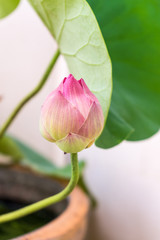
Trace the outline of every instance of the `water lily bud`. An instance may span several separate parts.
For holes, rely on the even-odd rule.
[[[40,130],[43,137],[52,142],[55,142],[58,147],[65,152],[70,153],[75,153],[80,151],[92,145],[97,137],[99,136],[103,128],[104,123],[104,119],[102,109],[98,100],[95,96],[89,89],[85,83],[83,79],[77,81],[71,74],[62,81],[58,88],[49,94],[43,105],[41,110],[40,123]]]

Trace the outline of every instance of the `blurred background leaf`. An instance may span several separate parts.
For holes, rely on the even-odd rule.
[[[18,5],[20,1],[21,0],[0,0],[0,19],[5,17],[14,11]]]
[[[6,136],[4,136],[4,137],[0,139],[0,154],[2,158],[3,156],[10,158],[12,161],[13,162],[11,163],[16,162],[23,158],[23,155],[20,149],[17,145],[10,137]]]
[[[38,172],[46,175],[64,179],[70,179],[71,175],[71,165],[69,164],[66,166],[62,167],[58,167],[51,162],[51,161],[41,154],[37,152],[27,145],[21,141],[20,141],[17,139],[12,137],[12,138],[14,142],[20,150],[23,155],[23,157],[21,160],[20,164],[24,166],[28,167]],[[85,164],[82,160],[80,163],[79,161],[80,175],[81,175],[85,166]]]
[[[160,57],[160,2],[151,0],[120,0],[110,0],[88,0],[98,20],[111,57],[113,68],[113,92],[110,110],[106,125],[102,134],[95,144],[98,146],[104,148],[109,148],[116,145],[125,139],[134,141],[148,138],[157,132],[160,126],[160,66],[159,68]]]
[[[19,164],[27,167],[42,174],[52,177],[55,177],[64,180],[69,180],[71,177],[71,164],[69,164],[63,167],[58,167],[41,154],[37,152],[30,147],[24,143],[15,138],[11,137],[12,141],[14,141],[14,142],[23,155],[23,157],[20,162]],[[79,166],[80,176],[79,183],[78,183],[81,189],[87,194],[91,201],[91,205],[94,207],[96,205],[96,201],[94,197],[88,188],[85,182],[83,177],[83,173],[85,166],[85,162],[83,161],[79,161]]]

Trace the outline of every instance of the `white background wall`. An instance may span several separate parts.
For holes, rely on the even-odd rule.
[[[79,155],[81,159],[86,159],[87,163],[87,167],[85,171],[85,178],[89,187],[99,202],[98,206],[91,214],[91,222],[88,240],[160,240],[160,156],[160,134],[158,134],[148,140],[139,142],[124,142],[118,146],[109,150],[105,150],[93,147],[87,150],[82,151]],[[0,96],[3,95],[3,100],[0,104],[0,125],[5,121],[10,112],[23,96],[35,87],[56,49],[56,44],[46,29],[27,2],[23,0],[17,11],[5,19],[0,21]],[[52,159],[60,166],[64,163],[63,153],[54,145],[44,140],[40,135],[38,126],[40,107],[44,100],[47,94],[53,90],[68,72],[64,59],[60,57],[53,72],[43,90],[30,102],[25,106],[8,131],[17,136]]]

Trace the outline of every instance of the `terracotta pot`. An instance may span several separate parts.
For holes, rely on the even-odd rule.
[[[48,210],[56,212],[59,216],[57,218],[40,228],[22,236],[14,238],[14,240],[80,240],[84,239],[86,232],[88,220],[89,205],[89,201],[85,194],[84,194],[77,186],[68,199],[61,202],[57,204],[52,205]],[[31,172],[25,169],[13,168],[0,168],[0,199],[11,199],[15,201],[17,200],[22,202],[29,203],[39,200],[52,195],[60,191],[62,187],[58,182],[50,178],[45,177]]]

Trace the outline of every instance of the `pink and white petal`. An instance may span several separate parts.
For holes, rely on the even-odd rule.
[[[40,125],[39,123],[40,131],[41,135],[47,140],[51,142],[55,142],[56,140],[51,137],[47,131],[42,121],[42,117],[40,115]]]
[[[94,139],[85,147],[87,148],[91,147],[95,141],[95,139]]]
[[[78,134],[91,139],[94,139],[98,137],[102,131],[104,124],[104,118],[102,110],[100,105],[93,102],[92,107],[91,105],[90,111],[87,118],[82,126],[79,131]]]
[[[42,108],[45,103],[45,106],[48,101],[48,99],[49,101],[51,97],[52,99],[55,95],[56,94],[59,92],[63,93],[63,81],[66,79],[64,79],[57,88],[50,93],[46,98],[43,105],[42,104]]]
[[[64,138],[56,142],[56,145],[63,151],[69,153],[76,153],[81,151],[86,148],[88,144],[89,144],[91,140],[82,136],[72,133],[69,134]]]
[[[75,106],[78,108],[82,115],[86,118],[88,114],[90,107],[92,103],[91,99],[84,94],[84,91],[80,83],[70,74],[69,77],[64,80],[63,87],[63,94],[65,98]]]
[[[84,91],[84,93],[92,99],[92,101],[96,101],[94,102],[99,103],[98,99],[96,97],[90,90],[83,79],[80,79],[78,82],[80,83]]]
[[[65,137],[70,132],[77,133],[84,122],[84,118],[78,109],[77,109],[70,103],[65,99],[61,92],[57,92],[54,96],[49,98],[47,102],[48,103],[45,103],[42,109],[42,120],[45,127],[47,131],[52,137],[54,139],[58,140]]]

